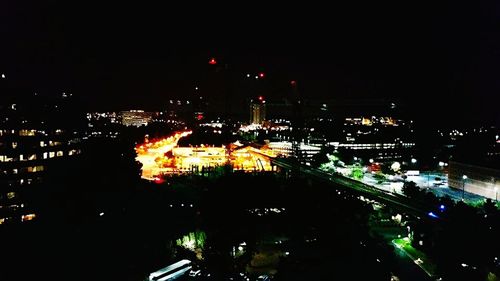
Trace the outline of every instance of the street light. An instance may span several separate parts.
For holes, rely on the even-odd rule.
[[[468,175],[463,175],[462,177],[463,181],[462,190],[462,202],[464,199],[465,181],[466,181],[468,177],[466,176]]]

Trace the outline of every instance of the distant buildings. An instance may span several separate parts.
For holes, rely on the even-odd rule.
[[[278,142],[271,142],[268,144],[269,148],[279,155],[283,156],[288,157],[293,155],[292,142],[286,141],[282,141]],[[321,147],[317,146],[300,143],[300,149],[304,163],[310,164],[313,156],[321,151]]]
[[[351,125],[355,125],[372,126],[376,125],[387,126],[396,126],[403,125],[406,123],[402,120],[398,120],[391,117],[386,117],[388,116],[380,117],[373,116],[369,117],[363,117],[345,118],[345,119],[344,125],[348,126]]]
[[[266,102],[262,96],[259,96],[256,100],[252,100],[250,104],[250,124],[261,124],[265,121],[266,117],[266,106],[265,102]]]
[[[449,164],[449,168],[448,183],[450,187],[465,191],[466,192],[477,194],[494,200],[498,200],[498,192],[500,192],[500,169],[476,165],[450,161]]]
[[[398,160],[406,156],[411,155],[415,144],[412,121],[407,122],[390,117],[380,117],[372,116],[370,117],[363,117],[345,118],[342,133],[344,139],[337,141],[331,141],[327,144],[339,150],[353,150],[358,157],[369,158],[378,161]]]
[[[146,112],[142,110],[130,110],[128,111],[121,111],[119,114],[119,120],[121,120],[121,124],[125,126],[136,126],[134,127],[147,126],[151,121],[153,116],[153,112]]]

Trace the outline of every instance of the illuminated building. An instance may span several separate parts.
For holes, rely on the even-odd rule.
[[[345,118],[342,134],[345,139],[327,143],[327,145],[332,147],[337,150],[354,150],[358,157],[369,159],[374,159],[380,161],[399,160],[407,156],[412,154],[415,144],[412,121],[399,120],[392,117],[380,117],[373,116],[369,117],[363,117]]]
[[[157,141],[144,143],[135,148],[137,155],[136,160],[142,164],[142,177],[151,180],[157,179],[159,175],[174,174],[189,172],[196,172],[225,165],[230,164],[234,170],[251,171],[272,171],[270,159],[278,155],[268,147],[257,148],[249,146],[242,146],[237,143],[221,147],[203,145],[195,147],[178,147],[177,144],[181,138],[191,134],[191,132],[181,132]]]
[[[489,167],[450,161],[449,164],[449,168],[448,183],[450,187],[467,192],[477,194],[497,201],[500,191],[500,170]]]
[[[77,128],[84,125],[84,115],[78,116],[71,96],[63,93],[62,97],[56,99],[34,95],[20,99],[16,97],[3,99],[0,105],[0,214],[0,223],[15,222],[31,220],[36,217],[35,210],[31,209],[31,204],[20,195],[30,187],[43,182],[47,171],[80,153],[81,139]]]
[[[287,156],[287,157],[292,155],[292,143],[290,142],[283,141],[281,142],[270,142],[268,145],[270,149],[274,151],[274,153],[279,154],[277,155]],[[322,147],[309,145],[302,143],[300,143],[300,148],[299,148],[302,154],[303,159],[305,163],[310,163],[311,160],[314,155],[320,152],[321,148]]]
[[[122,125],[127,126],[134,126],[138,127],[143,126],[147,126],[149,122],[151,122],[153,113],[149,112],[146,112],[142,110],[132,110],[128,111],[123,111],[119,114],[121,121]]]
[[[256,100],[252,100],[250,104],[250,124],[261,124],[265,121],[266,115],[266,106],[264,98],[260,95]]]
[[[357,125],[370,126],[375,125],[388,126],[394,126],[405,125],[405,122],[402,120],[397,120],[391,117],[386,117],[388,116],[380,117],[373,116],[369,117],[358,117],[350,118],[352,117],[345,118],[344,126],[349,126]]]
[[[175,168],[182,171],[186,171],[191,170],[194,166],[198,169],[202,167],[214,167],[221,166],[227,163],[226,148],[224,147],[208,147],[203,146],[199,147],[177,147],[173,148],[172,152],[175,164]]]

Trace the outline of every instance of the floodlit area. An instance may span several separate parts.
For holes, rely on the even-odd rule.
[[[136,147],[135,150],[137,154],[136,160],[142,164],[142,178],[153,180],[155,176],[161,174],[166,171],[169,163],[165,160],[169,160],[167,156],[173,149],[177,144],[180,139],[189,135],[193,132],[190,131],[183,132],[178,132],[171,136],[154,142],[147,142],[143,144]]]
[[[204,169],[219,167],[230,164],[234,170],[253,171],[270,171],[273,169],[269,160],[277,155],[274,150],[265,146],[260,148],[256,148],[251,146],[244,146],[238,142],[223,146],[215,147],[217,146],[202,145],[194,147],[181,147],[177,146],[179,140],[191,134],[191,131],[177,132],[173,135],[153,142],[147,142],[136,147],[135,150],[137,154],[136,160],[142,164],[142,178],[150,180],[159,180],[159,177],[166,174],[178,174],[192,172],[198,172]]]

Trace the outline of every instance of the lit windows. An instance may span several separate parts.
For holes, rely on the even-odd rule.
[[[12,148],[15,149],[17,148],[18,144],[17,142],[12,142]]]
[[[16,197],[16,193],[14,192],[8,192],[7,194],[7,198],[10,199],[12,199]]]
[[[49,153],[45,152],[43,154],[43,159],[47,159],[48,158],[48,154]]]
[[[68,154],[69,156],[74,155],[80,154],[81,151],[79,150],[73,149],[69,151],[68,150]]]
[[[63,151],[57,151],[56,156],[59,157],[63,156]]]
[[[28,130],[24,129],[19,131],[19,136],[34,136],[36,131],[37,130]]]
[[[36,172],[40,172],[44,171],[44,167],[43,165],[39,165],[39,166],[28,167],[27,170],[27,172],[32,173]]]
[[[45,147],[45,142],[44,141],[40,141],[40,147]]]
[[[55,156],[55,152],[49,152],[49,158],[54,158]]]
[[[61,142],[53,141],[49,141],[49,146],[56,146],[61,145]]]
[[[23,222],[26,221],[30,221],[34,219],[35,219],[36,215],[33,213],[29,214],[27,214],[22,216],[22,220]]]

